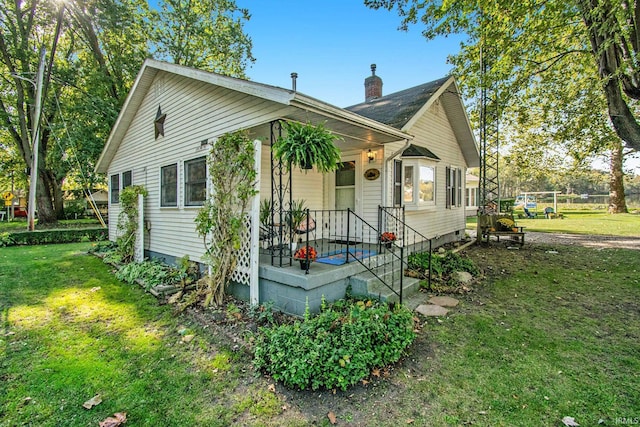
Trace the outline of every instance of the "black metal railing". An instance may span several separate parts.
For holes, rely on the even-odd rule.
[[[406,259],[403,258],[404,265],[409,266],[408,260],[411,255],[421,253],[428,253],[428,271],[427,278],[429,287],[431,286],[432,268],[432,259],[433,241],[439,237],[437,236],[430,238],[421,233],[410,226],[406,224],[404,207],[387,207],[379,206],[379,223],[396,234],[398,245],[402,246],[405,250]]]
[[[378,227],[374,226],[351,210],[314,210],[306,209],[302,211],[284,210],[273,213],[268,217],[279,221],[268,224],[261,224],[262,254],[270,255],[272,265],[281,267],[300,262],[302,268],[308,274],[311,261],[322,259],[328,263],[338,265],[350,262],[358,262],[386,287],[396,294],[402,304],[405,269],[409,266],[408,257],[414,253],[429,252],[429,272],[426,278],[431,286],[431,253],[433,245],[433,239],[427,237],[405,223],[404,208],[378,206]]]

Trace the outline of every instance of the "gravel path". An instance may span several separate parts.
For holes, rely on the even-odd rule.
[[[622,248],[627,249],[640,250],[640,237],[611,236],[605,235],[586,235],[559,233],[526,232],[525,239],[525,244],[547,244],[570,245],[579,245],[594,248]],[[476,235],[476,230],[467,229],[467,233],[474,239]]]

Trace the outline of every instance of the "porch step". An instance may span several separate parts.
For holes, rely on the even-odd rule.
[[[383,301],[398,301],[400,298],[379,279],[383,280],[397,292],[399,292],[400,286],[400,278],[401,270],[399,266],[397,268],[384,270],[383,267],[378,268],[376,272],[377,276],[368,271],[350,277],[351,290],[354,295],[367,296],[374,298],[378,298]],[[413,294],[417,293],[420,288],[420,280],[415,278],[403,277],[403,300]]]

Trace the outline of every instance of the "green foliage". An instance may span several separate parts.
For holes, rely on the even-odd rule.
[[[447,281],[453,272],[467,272],[476,276],[479,272],[473,261],[457,253],[447,252],[442,256],[432,254],[431,259],[432,279],[443,280]],[[408,265],[409,269],[419,272],[423,277],[427,277],[429,269],[429,262],[430,252],[424,252],[422,253],[414,253],[408,256]]]
[[[275,322],[273,310],[274,304],[272,301],[268,301],[263,304],[257,304],[251,305],[248,313],[249,317],[253,319],[258,325],[273,325]]]
[[[160,0],[159,21],[154,35],[157,45],[157,54],[159,58],[178,64],[237,77],[244,77],[247,63],[255,61],[251,53],[252,43],[251,38],[243,32],[243,25],[251,18],[248,10],[237,6],[235,0],[194,0],[187,2],[176,0]]]
[[[309,123],[304,124],[296,122],[284,122],[283,126],[287,134],[277,139],[273,146],[273,152],[275,157],[281,160],[284,164],[305,169],[315,166],[318,172],[324,173],[333,171],[337,169],[340,163],[341,159],[340,151],[334,143],[340,138],[334,134],[329,130],[325,128],[324,123],[319,123],[316,125]]]
[[[257,193],[255,186],[257,174],[255,170],[255,150],[253,142],[246,131],[238,131],[220,136],[212,147],[208,161],[210,181],[208,188],[215,189],[199,211],[195,220],[197,233],[203,238],[206,251],[204,258],[213,272],[206,280],[206,285],[202,291],[203,305],[208,306],[213,302],[219,305],[223,301],[227,284],[236,265],[237,252],[241,247],[241,237],[246,227],[246,218],[251,200]]]
[[[116,276],[118,279],[130,284],[134,284],[140,282],[143,286],[147,290],[157,285],[170,283],[175,276],[167,266],[155,261],[145,261],[141,262],[131,262],[125,265],[116,272]]]
[[[84,216],[86,208],[84,200],[74,200],[65,204],[64,211],[65,219],[76,219],[81,218]]]
[[[9,240],[15,245],[36,245],[49,244],[68,243],[106,240],[108,236],[108,231],[104,228],[86,228],[82,229],[65,229],[39,230],[31,232],[20,232],[2,233],[2,236],[8,235],[8,240],[4,240],[7,244],[4,246],[9,246]]]
[[[4,247],[11,246],[15,244],[15,242],[11,235],[11,233],[7,232],[2,232],[4,233],[0,233],[0,247]]]
[[[338,388],[343,390],[367,377],[372,369],[398,361],[415,338],[412,313],[402,306],[389,307],[383,303],[368,301],[351,301],[342,300],[324,308],[318,315],[292,324],[269,328],[262,328],[255,347],[254,365],[288,387],[301,389]]]
[[[146,189],[142,186],[136,185],[132,185],[120,191],[120,201],[121,211],[118,220],[117,226],[119,234],[116,243],[123,262],[128,263],[133,259],[136,240],[136,235],[138,228],[138,196],[141,195],[146,197],[148,193]]]

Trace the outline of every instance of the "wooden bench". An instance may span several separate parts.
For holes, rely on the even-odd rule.
[[[506,236],[518,241],[521,247],[525,242],[525,236],[524,227],[516,225],[512,215],[508,214],[496,214],[494,215],[480,215],[478,218],[478,241],[482,241],[485,240],[488,244],[491,236],[496,236],[496,238],[499,242],[501,236]],[[515,228],[517,231],[501,229],[501,226],[498,221],[502,218],[507,218],[514,222],[514,226],[511,228]]]

